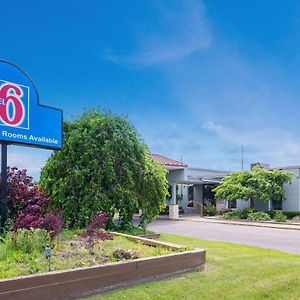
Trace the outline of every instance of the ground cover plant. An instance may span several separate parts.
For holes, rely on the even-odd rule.
[[[286,222],[287,220],[287,216],[280,211],[276,212],[274,216],[274,220],[276,220],[278,222]]]
[[[236,299],[254,300],[269,299],[273,300],[284,299],[295,300],[299,299],[300,289],[300,256],[276,251],[241,245],[219,242],[201,240],[179,236],[162,234],[162,239],[166,241],[185,245],[196,248],[203,248],[207,250],[207,262],[205,270],[192,272],[166,280],[136,285],[132,287],[98,296],[89,297],[89,299],[101,299],[105,300],[114,299],[134,299],[138,300],[157,299],[184,299],[195,300],[202,299],[206,300],[223,299]]]
[[[209,216],[215,216],[217,214],[217,210],[215,206],[213,205],[207,205],[203,207],[203,214]]]
[[[267,213],[263,212],[253,212],[248,215],[247,220],[256,221],[270,221],[271,219],[269,215]]]

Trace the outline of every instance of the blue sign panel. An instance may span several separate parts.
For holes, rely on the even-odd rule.
[[[0,60],[0,141],[12,144],[20,144],[43,148],[54,149],[60,149],[62,146],[62,110],[46,106],[39,104],[39,99],[37,91],[32,80],[24,71],[14,64]]]

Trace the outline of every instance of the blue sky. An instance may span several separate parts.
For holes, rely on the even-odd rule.
[[[128,116],[152,151],[183,161],[192,166],[230,170],[241,169],[241,145],[245,146],[245,165],[258,161],[270,163],[274,166],[300,164],[300,132],[298,128],[300,109],[300,6],[299,1],[207,0],[177,0],[145,1],[141,0],[33,1],[1,0],[1,11],[10,13],[1,14],[1,34],[0,57],[17,63],[31,75],[39,91],[41,103],[62,108],[66,120],[81,113],[83,108],[100,106],[104,109]],[[51,151],[9,146],[9,164],[28,169],[37,179],[39,171]]]

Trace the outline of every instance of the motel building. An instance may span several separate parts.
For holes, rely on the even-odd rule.
[[[167,179],[170,185],[170,191],[169,189],[170,199],[166,199],[169,210],[169,219],[178,219],[180,213],[203,215],[203,206],[212,205],[216,207],[217,211],[228,208],[240,210],[249,207],[262,211],[267,211],[272,209],[276,210],[291,211],[300,211],[300,165],[296,166],[280,167],[279,169],[293,174],[292,183],[284,185],[284,189],[286,198],[284,201],[270,201],[266,202],[257,200],[253,201],[238,200],[231,202],[224,200],[216,200],[212,190],[218,185],[224,176],[231,173],[228,171],[217,170],[194,167],[190,167],[186,164],[158,154],[151,154],[151,158],[168,170]],[[260,164],[262,167],[269,168],[270,165]]]

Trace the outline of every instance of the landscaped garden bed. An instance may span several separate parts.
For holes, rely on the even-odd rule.
[[[291,224],[295,223],[299,223],[300,212],[293,212],[271,211],[264,212],[258,211],[256,211],[250,208],[247,208],[243,210],[238,210],[225,212],[222,216],[222,218],[227,220],[248,221],[252,222],[259,221],[257,222],[279,223],[286,223],[284,222]]]
[[[150,247],[140,242],[136,242],[123,236],[116,236],[111,240],[109,239],[104,241],[100,240],[96,240],[92,250],[88,248],[87,239],[82,237],[80,231],[65,231],[53,243],[51,261],[51,270],[59,270],[72,269],[80,267],[87,267],[107,263],[147,257],[174,253],[174,251],[164,247]],[[48,262],[44,255],[43,245],[38,245],[30,252],[25,249],[14,249],[10,242],[0,244],[0,279],[38,273],[48,271]]]
[[[99,238],[93,240],[93,247],[89,245],[89,238],[81,231],[65,231],[52,243],[51,272],[47,272],[49,265],[42,251],[44,231],[38,230],[18,231],[18,235],[22,237],[26,235],[26,240],[19,237],[15,241],[13,236],[8,236],[6,241],[1,244],[0,272],[2,280],[0,280],[0,299],[30,299],[46,299],[57,299],[74,298],[117,288],[138,282],[151,280],[205,267],[205,250],[189,250],[185,247],[169,243],[150,240],[145,238],[117,233],[101,232],[107,236],[103,241]],[[23,275],[35,274],[30,276]]]

